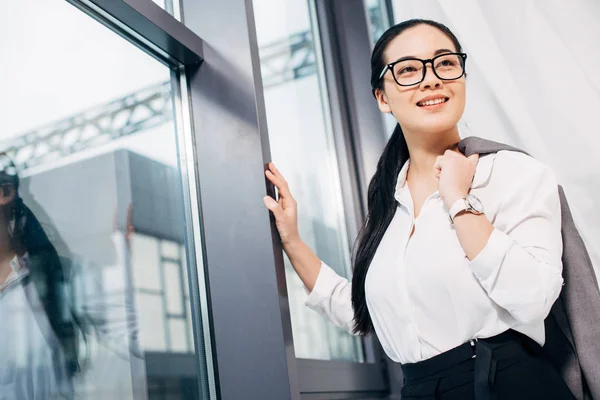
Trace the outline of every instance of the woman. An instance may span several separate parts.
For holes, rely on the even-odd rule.
[[[72,399],[77,396],[76,378],[83,378],[82,372],[91,360],[88,342],[89,336],[97,337],[101,343],[125,360],[130,360],[131,356],[142,357],[138,342],[134,311],[131,304],[109,304],[103,296],[92,296],[88,291],[93,283],[70,258],[70,254],[59,254],[35,215],[24,203],[19,193],[20,182],[14,165],[7,153],[0,153],[0,396],[0,400]],[[121,232],[114,232],[116,250],[127,258],[126,242],[119,247]],[[127,231],[124,242],[132,232],[129,209]]]
[[[465,108],[465,56],[455,35],[446,26],[429,20],[409,20],[393,27],[383,34],[373,50],[371,84],[381,112],[392,113],[399,122],[381,157],[368,189],[368,216],[358,238],[354,256],[352,284],[335,273],[303,243],[297,232],[296,204],[281,173],[271,163],[265,175],[279,189],[279,202],[266,195],[265,204],[274,215],[285,251],[310,294],[306,305],[329,317],[333,322],[351,333],[366,335],[374,330],[389,358],[402,364],[404,376],[403,398],[476,399],[569,399],[573,397],[555,368],[540,355],[545,340],[544,321],[560,292],[562,283],[560,204],[555,177],[550,169],[532,158],[510,150],[484,156],[465,157],[456,147],[460,139],[457,124]]]

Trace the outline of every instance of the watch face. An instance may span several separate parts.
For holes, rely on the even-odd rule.
[[[475,211],[479,213],[483,213],[483,205],[479,199],[479,198],[474,195],[470,194],[465,198],[474,211]]]

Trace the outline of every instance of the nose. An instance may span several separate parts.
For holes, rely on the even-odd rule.
[[[425,76],[423,80],[420,85],[420,90],[435,88],[441,86],[442,82],[435,74],[433,70],[433,66],[431,62],[424,65],[425,71]]]

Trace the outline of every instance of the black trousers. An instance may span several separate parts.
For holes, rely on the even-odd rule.
[[[544,358],[542,348],[530,338],[515,331],[510,330],[494,337],[470,342],[432,358],[418,363],[402,365],[404,384],[401,394],[403,400],[417,399],[422,400],[467,400],[471,399],[482,400],[532,400],[539,399],[552,400],[575,399],[566,384],[554,366]]]

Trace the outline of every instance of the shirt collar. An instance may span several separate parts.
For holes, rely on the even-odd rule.
[[[20,258],[16,256],[10,261],[10,265],[12,270],[4,283],[0,284],[0,292],[4,290],[14,282],[23,276],[27,275],[29,271],[27,266],[28,264],[28,255],[27,253]]]
[[[407,194],[404,189],[407,176],[408,169],[410,164],[410,159],[408,159],[403,166],[399,172],[396,184],[394,196],[396,200],[401,204],[407,204],[407,200],[409,200],[410,196],[406,199],[401,195]]]
[[[477,188],[485,184],[488,180],[491,174],[495,158],[497,153],[490,153],[480,157],[477,165],[476,170],[471,187],[471,189]],[[403,166],[398,175],[394,196],[397,201],[402,204],[407,204],[410,196],[406,197],[409,194],[404,190],[409,166],[410,164],[410,159],[408,159]]]

